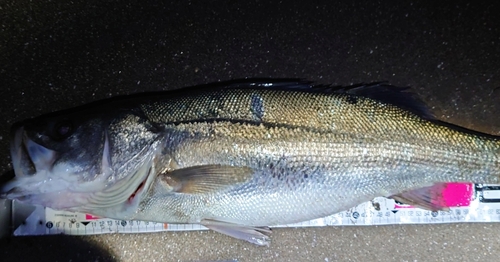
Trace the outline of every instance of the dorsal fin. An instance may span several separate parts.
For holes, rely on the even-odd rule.
[[[234,82],[226,86],[228,88],[247,89],[261,89],[284,90],[291,90],[307,92],[337,94],[344,94],[365,97],[385,103],[393,105],[413,113],[426,119],[433,120],[435,119],[434,115],[430,112],[425,104],[413,93],[409,91],[410,87],[398,87],[390,85],[385,82],[377,82],[366,84],[365,83],[348,86],[318,85],[314,85],[313,82],[300,79],[272,79],[262,78],[260,79],[247,79]]]
[[[393,105],[413,113],[428,120],[434,120],[435,116],[430,111],[423,101],[415,94],[409,91],[411,87],[398,87],[387,84],[384,82],[375,82],[377,83],[361,84],[345,87],[337,87],[331,91],[333,92],[365,97],[385,103]]]

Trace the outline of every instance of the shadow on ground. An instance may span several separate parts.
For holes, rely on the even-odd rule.
[[[99,261],[117,261],[116,256],[109,251],[89,241],[84,237],[59,235],[51,236],[10,237],[0,240],[0,260],[5,262],[12,261]]]

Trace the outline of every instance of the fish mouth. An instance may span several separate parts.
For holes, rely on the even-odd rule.
[[[11,180],[0,186],[0,197],[5,198],[19,197],[20,191],[38,191],[37,187],[46,180],[48,179],[47,174],[50,170],[57,156],[57,152],[47,148],[35,142],[28,137],[23,126],[17,128],[13,128],[11,144],[10,150],[15,177]],[[22,187],[26,190],[21,190]]]
[[[65,207],[69,205],[76,205],[75,201],[80,203],[82,196],[73,199],[73,201],[64,201],[58,200],[54,202],[54,199],[60,199],[64,198],[65,189],[71,186],[71,180],[64,179],[64,176],[53,175],[52,168],[58,156],[57,152],[41,145],[30,139],[25,130],[23,125],[19,127],[14,127],[11,134],[12,140],[10,147],[12,161],[15,177],[0,186],[0,198],[18,200],[30,204],[39,204],[45,206],[54,206]]]
[[[38,172],[49,171],[57,157],[57,152],[47,148],[35,142],[28,137],[22,126],[14,130],[12,136],[11,148],[10,148],[13,166],[16,177],[32,176]]]
[[[139,156],[142,160],[131,173],[119,180],[115,180],[110,155],[110,142],[106,134],[102,154],[101,166],[95,179],[91,181],[82,181],[81,174],[71,172],[70,164],[62,165],[54,165],[59,153],[43,146],[30,139],[23,127],[13,130],[11,146],[11,154],[15,177],[0,186],[0,198],[17,200],[24,203],[44,206],[59,210],[66,210],[92,213],[96,215],[109,216],[116,214],[122,215],[126,212],[132,212],[139,202],[144,192],[148,190],[154,178],[155,169],[154,162],[155,152],[145,149],[143,155]]]

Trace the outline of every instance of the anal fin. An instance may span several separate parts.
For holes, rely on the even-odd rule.
[[[265,234],[271,234],[271,229],[268,227],[256,227],[237,224],[233,223],[210,219],[204,219],[203,219],[200,224],[210,229],[223,234],[242,240],[261,246],[269,246],[270,242],[270,239],[268,235]]]

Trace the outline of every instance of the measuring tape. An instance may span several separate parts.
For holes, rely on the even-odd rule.
[[[451,208],[447,211],[432,212],[395,202],[394,200],[385,198],[377,198],[372,201],[361,204],[347,211],[341,212],[327,217],[295,224],[276,226],[277,227],[310,227],[331,226],[409,224],[428,224],[466,222],[500,222],[500,185],[451,183],[447,185],[448,191],[442,196]],[[135,233],[171,231],[207,230],[203,226],[195,224],[171,224],[154,222],[100,218],[88,214],[54,210],[49,208],[27,206],[14,202],[12,206],[13,211],[14,235],[50,235],[54,234],[85,235],[113,233]],[[30,214],[21,219],[16,218],[16,214],[22,213],[26,214],[26,208],[30,208]]]

